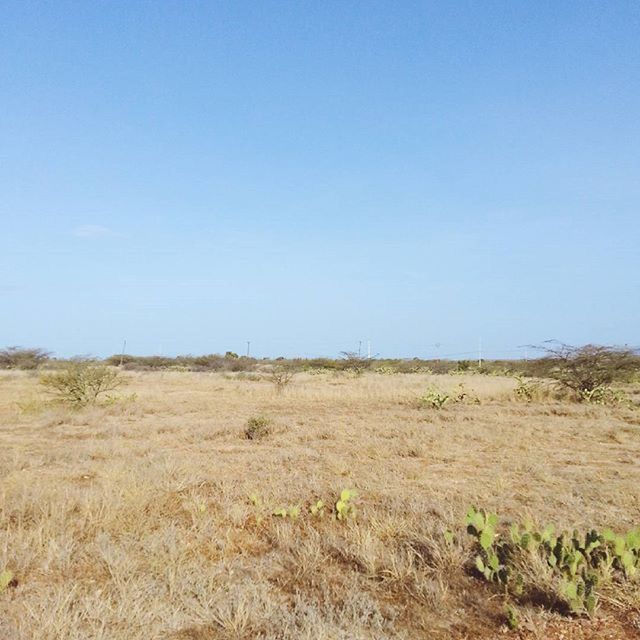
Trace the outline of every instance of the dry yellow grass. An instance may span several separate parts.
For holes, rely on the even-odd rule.
[[[0,569],[11,568],[18,583],[0,595],[0,638],[23,640],[277,638],[339,639],[406,638],[490,638],[501,634],[501,608],[491,589],[464,572],[469,551],[465,542],[449,547],[441,542],[445,527],[459,529],[468,505],[477,503],[508,518],[526,515],[564,527],[611,526],[624,529],[640,523],[640,416],[635,410],[551,402],[524,404],[512,400],[513,380],[487,376],[366,375],[359,377],[299,374],[282,395],[269,383],[217,374],[169,373],[128,374],[130,401],[73,412],[47,406],[34,376],[4,373],[0,378]],[[604,604],[599,622],[561,622],[576,637],[633,637],[633,593],[621,605]],[[357,519],[346,523],[310,517],[308,507],[319,498],[330,504],[345,486],[359,490]],[[482,403],[453,405],[439,411],[419,407],[414,400],[431,384],[453,390],[462,382]],[[523,612],[526,637],[554,637],[558,617],[532,608]],[[244,438],[245,421],[256,414],[272,418],[272,433],[259,441]],[[302,504],[303,514],[296,522],[268,516],[270,508]],[[247,497],[256,493],[265,505],[255,507]]]

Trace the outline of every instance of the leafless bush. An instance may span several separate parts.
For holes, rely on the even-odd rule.
[[[342,351],[340,354],[345,362],[346,367],[345,368],[351,371],[357,376],[361,375],[364,371],[370,367],[371,361],[358,353],[349,351]]]
[[[278,393],[281,393],[291,382],[295,374],[295,370],[290,366],[282,364],[284,365],[278,365],[273,367],[268,377],[275,386]]]

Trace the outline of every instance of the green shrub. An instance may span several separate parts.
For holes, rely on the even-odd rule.
[[[246,438],[250,440],[259,440],[267,436],[271,433],[271,420],[264,416],[256,416],[248,418],[244,432]]]
[[[61,370],[44,374],[40,377],[40,382],[57,401],[77,408],[96,403],[101,396],[115,390],[123,384],[124,380],[117,370],[104,365],[96,364],[89,361],[73,361],[65,365]]]

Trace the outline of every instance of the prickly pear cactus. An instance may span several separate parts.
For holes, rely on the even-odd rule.
[[[569,611],[577,615],[594,613],[598,602],[598,584],[613,578],[628,580],[640,574],[640,529],[635,529],[624,535],[619,535],[608,529],[600,533],[593,528],[582,535],[577,531],[556,533],[552,524],[538,530],[531,522],[513,523],[506,534],[498,530],[498,516],[470,507],[465,520],[468,532],[477,541],[477,554],[474,559],[474,569],[487,580],[503,584],[507,592],[517,597],[523,594],[527,586],[519,567],[528,558],[545,560],[557,582],[557,591]]]

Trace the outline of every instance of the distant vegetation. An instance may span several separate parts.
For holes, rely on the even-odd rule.
[[[506,375],[533,378],[550,378],[556,380],[559,386],[575,394],[579,399],[594,400],[613,382],[628,382],[640,376],[640,357],[637,350],[610,346],[588,345],[577,347],[549,341],[536,348],[542,353],[541,357],[525,360],[483,360],[481,365],[472,360],[366,358],[354,352],[342,352],[341,358],[302,358],[286,359],[282,357],[258,359],[239,355],[231,351],[221,354],[165,356],[140,356],[124,354],[110,356],[102,361],[103,365],[117,366],[125,370],[146,371],[154,370],[244,372],[276,372],[280,378],[287,379],[279,387],[284,387],[294,373],[303,371],[318,372],[349,372],[357,376],[367,371],[383,374],[400,374],[409,373]],[[64,365],[65,360],[53,358],[48,351],[38,348],[8,347],[0,351],[0,369],[34,370],[43,367],[57,368]]]
[[[10,346],[0,350],[0,369],[34,370],[49,360],[50,353],[40,348],[24,348],[16,346]]]

